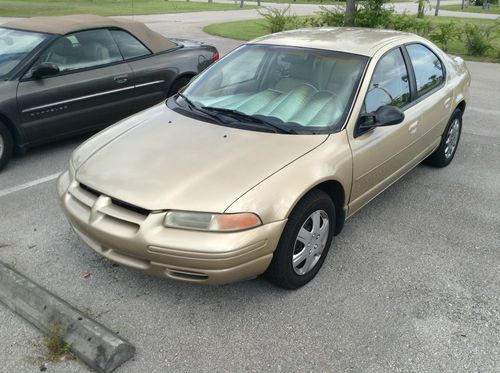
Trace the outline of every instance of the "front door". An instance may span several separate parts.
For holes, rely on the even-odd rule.
[[[373,73],[363,106],[363,112],[370,113],[375,111],[382,105],[392,105],[401,108],[406,116],[403,122],[397,125],[382,127],[378,127],[349,139],[353,156],[353,182],[349,207],[349,214],[353,213],[373,198],[407,171],[411,162],[415,155],[411,145],[417,136],[417,128],[421,117],[420,110],[417,106],[411,106],[411,98],[410,77],[400,48],[395,48],[386,53],[379,61]]]
[[[22,125],[31,142],[38,142],[101,127],[111,123],[132,113],[129,103],[133,100],[134,81],[130,67],[124,61],[116,44],[108,29],[96,29],[66,35],[59,38],[46,49],[34,65],[47,62],[57,65],[60,73],[35,80],[29,73],[21,81],[18,87],[18,104]]]

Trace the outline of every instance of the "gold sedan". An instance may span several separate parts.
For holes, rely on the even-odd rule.
[[[457,149],[471,78],[463,60],[446,54],[429,41],[415,35],[392,31],[337,28],[290,31],[257,39],[233,51],[199,75],[182,92],[162,103],[122,121],[91,138],[73,153],[68,171],[59,178],[58,189],[64,211],[78,236],[96,252],[115,262],[154,274],[191,282],[219,284],[250,278],[262,274],[279,286],[293,289],[308,283],[321,268],[335,235],[340,232],[346,219],[422,161],[438,167],[449,165]]]

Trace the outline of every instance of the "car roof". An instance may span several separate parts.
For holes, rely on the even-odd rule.
[[[174,42],[155,32],[142,23],[126,19],[119,20],[95,15],[69,15],[67,16],[37,17],[19,19],[2,24],[0,27],[28,31],[47,33],[62,35],[84,30],[102,28],[120,28],[132,34],[151,50],[154,53],[164,51],[172,48],[176,46]]]
[[[295,30],[272,34],[255,39],[249,42],[249,44],[261,44],[280,45],[311,48],[329,50],[350,53],[372,57],[383,46],[396,41],[402,42],[418,39],[416,35],[408,33],[391,30],[359,28],[335,27],[326,27],[322,28],[312,28]]]

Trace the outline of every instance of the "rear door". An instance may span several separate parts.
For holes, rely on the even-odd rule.
[[[32,78],[29,73],[22,79],[18,87],[17,97],[22,125],[30,141],[34,143],[104,126],[129,115],[134,111],[130,104],[133,100],[134,81],[131,69],[124,60],[109,30],[105,29],[94,29],[66,35],[56,40],[43,52],[35,64],[49,62],[57,65],[60,71],[57,75],[36,79]]]
[[[412,43],[405,46],[409,59],[414,71],[416,87],[415,97],[416,103],[422,113],[422,119],[417,133],[419,137],[418,142],[415,146],[416,154],[429,152],[429,147],[436,145],[445,129],[446,125],[450,118],[452,109],[453,93],[452,88],[445,85],[446,77],[446,71],[443,63],[440,59],[431,49],[424,45],[419,43]]]

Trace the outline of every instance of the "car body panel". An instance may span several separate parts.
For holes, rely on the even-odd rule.
[[[260,183],[236,200],[226,209],[225,213],[233,213],[243,211],[256,211],[264,223],[280,220],[289,216],[295,206],[307,192],[323,182],[334,181],[342,184],[346,202],[349,200],[352,176],[352,157],[346,131],[342,131],[331,135],[319,146],[298,159],[291,165],[282,169],[268,178],[264,183]]]
[[[115,122],[125,116],[131,115],[136,109],[133,100],[134,83],[132,71],[127,63],[121,63],[116,65],[54,76],[41,79],[33,79],[21,80],[18,86],[17,97],[20,116],[20,125],[26,133],[30,142],[34,143],[39,142],[52,138],[58,134],[65,135],[91,130]],[[116,82],[115,77],[122,77],[127,80],[122,83]]]

